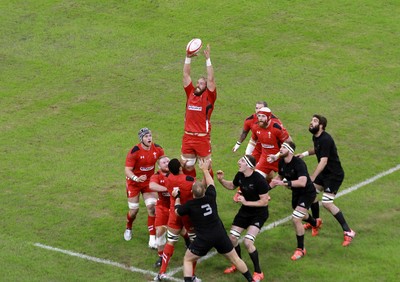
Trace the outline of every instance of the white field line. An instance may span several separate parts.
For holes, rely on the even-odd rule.
[[[400,164],[398,164],[398,165],[388,170],[378,174],[374,176],[344,190],[338,193],[337,192],[336,198],[357,190],[358,189],[369,184],[370,184],[375,181],[400,169]],[[278,220],[263,227],[260,231],[260,233],[273,228],[277,226],[287,222],[291,220],[291,215],[284,218]],[[199,260],[199,262],[211,258],[217,254],[218,253],[214,250],[213,250]],[[168,272],[168,275],[172,276],[177,273],[183,270],[183,266],[172,269]],[[240,240],[240,242],[243,241],[243,236]]]
[[[68,255],[81,258],[82,259],[86,259],[86,260],[104,264],[117,267],[126,270],[152,276],[155,277],[158,273],[152,271],[140,269],[140,268],[126,266],[126,265],[109,260],[103,259],[98,258],[70,251],[57,248],[45,245],[39,243],[35,243],[34,245],[41,248],[45,249],[62,253]],[[181,279],[177,279],[169,276],[169,280],[179,282],[183,280]]]
[[[120,263],[114,262],[110,260],[102,259],[78,253],[49,246],[38,243],[35,243],[34,245],[41,248],[62,253],[68,255],[77,257],[91,261],[104,264],[114,266],[126,270],[133,272],[142,273],[142,274],[156,276],[158,273],[151,271],[133,267],[130,267]],[[337,194],[336,198],[344,195],[354,191],[375,181],[400,169],[400,163],[398,165],[388,170],[378,174],[362,182],[342,191]],[[291,218],[291,216],[286,217],[269,224],[261,229],[260,232],[264,232],[284,223],[288,222]],[[182,266],[169,270],[171,271],[167,272],[168,280],[175,281],[182,281],[182,279],[178,279],[171,276],[181,271],[182,271]],[[205,256],[200,259],[199,262],[206,260],[214,256],[218,253],[215,250],[210,252]],[[241,241],[244,239],[242,237]]]

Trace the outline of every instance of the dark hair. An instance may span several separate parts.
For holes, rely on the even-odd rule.
[[[174,158],[173,160],[172,158],[168,164],[169,171],[174,175],[178,175],[180,171],[181,165],[180,161],[178,159]]]
[[[265,106],[263,107],[268,107],[268,105],[266,101],[257,101],[256,104],[262,104]]]
[[[287,143],[293,150],[294,152],[296,150],[296,146],[294,142],[292,141],[287,140],[283,143]]]
[[[327,119],[323,116],[318,114],[314,114],[313,117],[318,119],[319,120],[319,124],[322,125],[322,128],[324,131],[327,125]]]
[[[250,155],[245,155],[245,156],[250,162],[253,166],[254,168],[256,165],[256,160],[254,156]]]

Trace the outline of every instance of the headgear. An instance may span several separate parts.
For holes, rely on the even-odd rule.
[[[267,107],[262,107],[257,113],[257,114],[261,114],[265,115],[269,118],[270,118],[272,114],[271,110]]]
[[[141,143],[143,139],[143,138],[145,135],[150,133],[150,132],[149,128],[145,127],[146,128],[141,128],[138,133],[138,136]]]

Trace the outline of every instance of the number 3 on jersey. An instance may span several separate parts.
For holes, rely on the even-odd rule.
[[[206,205],[202,205],[201,208],[207,210],[202,214],[205,216],[207,216],[212,214],[212,209],[210,205],[208,204],[204,204]]]

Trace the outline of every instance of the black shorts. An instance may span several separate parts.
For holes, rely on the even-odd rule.
[[[268,210],[268,206],[267,208],[260,211],[257,211],[257,213],[245,212],[241,210],[239,210],[239,211],[235,217],[232,224],[233,225],[246,229],[251,225],[255,226],[261,229],[267,219],[268,219],[269,215]]]
[[[334,176],[336,177],[328,176],[329,177],[319,174],[314,181],[314,183],[323,187],[324,188],[324,192],[331,193],[336,195],[344,179],[344,175],[342,176]]]
[[[201,238],[198,236],[196,236],[195,240],[190,244],[189,249],[192,253],[198,256],[204,256],[214,247],[217,251],[218,253],[223,254],[229,253],[229,252],[233,250],[234,247],[225,230],[218,235],[211,238]]]
[[[293,193],[292,196],[292,206],[293,210],[298,206],[302,207],[306,209],[309,209],[311,205],[314,201],[316,196],[316,191],[312,191],[314,192],[306,193]]]

